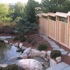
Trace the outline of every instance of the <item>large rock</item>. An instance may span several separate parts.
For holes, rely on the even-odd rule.
[[[23,59],[18,61],[18,66],[25,70],[43,70],[43,66],[42,65],[39,61],[32,59]]]
[[[26,55],[32,57],[41,56],[41,52],[40,51],[35,49],[28,48],[23,52],[23,56],[24,54],[28,54]]]
[[[46,51],[41,51],[41,57],[46,58],[47,56],[45,55],[47,55]]]
[[[57,63],[54,59],[50,59],[50,65],[51,67],[56,65]]]
[[[40,51],[35,49],[31,49],[30,55],[32,56],[30,57],[37,57],[37,56],[41,57],[41,52]]]

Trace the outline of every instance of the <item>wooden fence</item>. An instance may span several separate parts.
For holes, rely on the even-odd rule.
[[[39,18],[39,32],[48,36],[54,40],[58,42],[66,47],[70,49],[70,12],[66,13],[58,12],[54,13],[44,13],[38,14]]]

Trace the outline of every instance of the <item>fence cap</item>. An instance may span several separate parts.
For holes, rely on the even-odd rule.
[[[35,15],[41,17],[42,15],[42,13]]]
[[[67,13],[58,12],[57,11],[55,15],[58,16],[63,17],[67,17]]]
[[[70,16],[70,10],[67,15],[68,16]]]
[[[40,17],[45,16],[53,16],[53,17],[57,16],[66,18],[66,17],[70,16],[70,10],[68,13],[58,12],[54,13],[48,12],[50,13],[41,13],[36,15]]]
[[[55,13],[48,12],[50,13],[42,13],[42,16],[51,16],[55,17]]]

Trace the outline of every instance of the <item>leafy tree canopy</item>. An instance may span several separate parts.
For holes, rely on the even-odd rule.
[[[60,12],[58,11],[63,12],[68,12],[70,9],[69,5],[70,7],[70,0],[42,0],[42,8],[43,12],[58,12],[56,11]]]

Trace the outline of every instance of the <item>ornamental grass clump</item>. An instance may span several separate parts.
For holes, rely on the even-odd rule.
[[[38,50],[42,51],[43,50],[47,50],[48,46],[45,44],[41,44],[38,46]]]
[[[61,56],[61,52],[58,50],[53,50],[50,55],[52,57],[50,58],[55,58]]]

